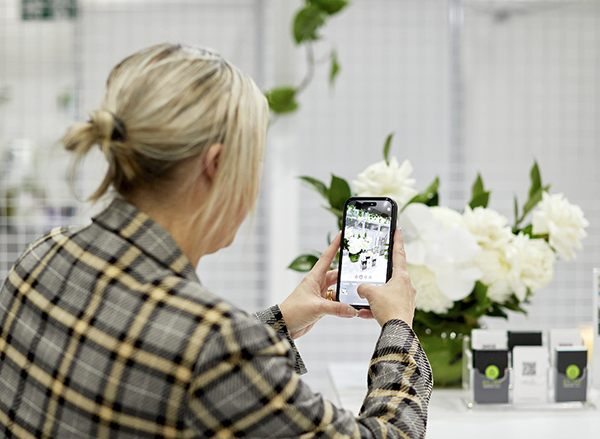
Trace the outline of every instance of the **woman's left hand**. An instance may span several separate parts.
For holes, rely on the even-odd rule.
[[[337,270],[329,271],[332,262],[340,246],[341,232],[336,237],[311,270],[305,277],[299,285],[279,306],[292,339],[296,339],[307,333],[323,315],[333,315],[344,318],[352,318],[358,315],[357,310],[349,305],[335,301],[337,292],[333,291],[333,300],[326,300],[327,291],[329,287],[337,283]]]

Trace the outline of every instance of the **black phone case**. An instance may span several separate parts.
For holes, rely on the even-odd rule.
[[[396,202],[392,199],[388,197],[351,197],[345,201],[343,210],[342,229],[342,233],[340,247],[339,264],[338,269],[337,288],[336,301],[340,301],[340,287],[342,271],[341,268],[342,267],[341,263],[344,250],[343,248],[343,244],[345,236],[346,222],[347,205],[355,201],[365,202],[370,201],[386,201],[390,202],[392,206],[390,230],[390,236],[388,250],[387,270],[386,277],[386,283],[391,278],[393,269],[393,256],[394,236],[397,223],[398,207]],[[370,309],[369,305],[350,305],[357,309]]]

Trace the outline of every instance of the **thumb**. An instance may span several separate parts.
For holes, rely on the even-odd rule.
[[[356,317],[358,314],[357,310],[351,306],[344,303],[332,301],[326,301],[323,305],[323,310],[326,315],[332,315],[340,317],[347,318]]]
[[[371,291],[377,287],[367,283],[363,283],[358,286],[357,290],[358,296],[362,298],[368,300],[370,296]]]

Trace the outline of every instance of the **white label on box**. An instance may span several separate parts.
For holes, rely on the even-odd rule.
[[[473,350],[504,350],[508,349],[508,336],[506,330],[497,330],[473,329],[471,336],[471,345]]]

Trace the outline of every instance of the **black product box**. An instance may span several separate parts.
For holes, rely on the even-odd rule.
[[[556,348],[556,369],[555,398],[556,402],[569,402],[578,401],[585,402],[587,399],[587,348],[582,346],[565,346]]]
[[[542,346],[542,331],[528,332],[522,332],[508,331],[508,347],[511,352],[514,346]]]
[[[508,355],[508,350],[473,350],[473,383],[474,401],[478,403],[508,403],[509,397]]]
[[[514,346],[542,346],[543,343],[542,338],[542,331],[528,332],[512,331],[508,331],[508,350],[512,353]],[[513,366],[512,357],[511,358],[511,367]]]

